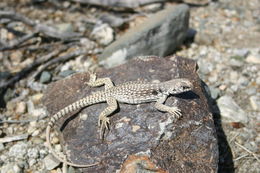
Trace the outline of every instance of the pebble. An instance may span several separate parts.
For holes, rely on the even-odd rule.
[[[233,99],[231,96],[225,95],[224,95],[217,100],[217,104],[220,110],[221,116],[222,117],[224,122],[237,122],[246,123],[248,122],[248,118],[247,115],[244,110],[241,109],[238,105]]]
[[[40,134],[40,130],[36,130],[30,135],[34,136],[38,136]]]
[[[260,111],[260,95],[259,94],[257,95],[252,96],[249,98],[252,109],[256,111]]]
[[[9,156],[21,159],[25,159],[25,155],[27,154],[28,143],[22,142],[18,142],[18,143],[12,146],[9,150]]]
[[[59,161],[50,154],[48,155],[44,158],[44,163],[47,170],[51,170],[57,167],[60,163]]]
[[[0,152],[4,150],[5,148],[4,144],[2,143],[0,143]]]
[[[36,136],[32,138],[31,141],[33,144],[41,144],[45,142],[45,140],[37,136]]]
[[[3,166],[2,166],[0,170],[1,170],[1,173],[23,173],[22,169],[17,165],[19,164],[13,163],[9,163],[5,165]]]
[[[233,53],[235,56],[239,56],[245,58],[250,52],[247,48],[243,48],[241,49],[235,49],[234,48]]]
[[[46,116],[46,114],[47,114],[45,109],[43,108],[37,108],[39,109],[34,109],[33,113],[32,111],[32,116],[36,117],[40,117],[41,118]]]
[[[231,59],[229,62],[230,66],[235,67],[242,67],[244,64],[244,62],[236,59]]]
[[[12,99],[15,95],[15,91],[13,89],[9,88],[8,88],[5,93],[4,96],[4,100],[6,103]]]
[[[26,103],[22,101],[22,102],[17,103],[16,110],[14,111],[18,114],[22,114],[26,112],[27,108],[27,107]]]
[[[260,55],[258,54],[259,55],[251,54],[246,58],[246,62],[256,64],[260,64]]]
[[[64,78],[71,75],[75,73],[75,71],[73,70],[63,70],[65,71],[61,71],[59,74],[59,76]]]
[[[16,103],[13,101],[9,101],[8,103],[7,101],[6,108],[8,111],[14,111],[16,108]]]
[[[91,37],[95,39],[96,41],[102,45],[106,46],[107,45],[111,43],[114,39],[114,30],[107,24],[97,24],[93,29],[91,33]]]
[[[18,50],[14,51],[10,54],[10,59],[14,66],[15,65],[19,65],[19,64],[22,60],[23,55],[22,51]]]
[[[245,87],[248,86],[249,82],[248,78],[244,76],[240,76],[237,81],[236,83],[240,84],[241,87]]]
[[[27,130],[27,132],[30,136],[33,132],[34,134],[34,132],[37,128],[38,127],[30,126],[29,126]]]
[[[39,150],[36,148],[29,148],[27,154],[28,157],[31,158],[35,159],[39,158]]]
[[[35,159],[29,159],[28,163],[30,167],[34,165],[36,162],[37,164],[37,160]]]
[[[61,32],[73,32],[73,30],[74,32],[73,27],[71,23],[60,23],[62,24],[58,24],[54,26]]]
[[[39,94],[36,94],[31,97],[32,101],[34,104],[35,105],[39,104],[40,103],[42,98],[43,98],[43,94],[41,93],[37,93]]]
[[[209,86],[211,87],[209,87],[211,95],[211,96],[213,99],[217,99],[218,95],[219,97],[220,92],[221,91],[217,88]]]
[[[210,45],[212,44],[214,39],[213,36],[204,32],[198,32],[195,36],[195,41],[194,39],[195,43],[197,43],[199,45]]]
[[[51,77],[52,77],[50,73],[46,71],[43,71],[41,74],[40,79],[40,83],[45,83],[43,84],[48,83],[51,81]]]

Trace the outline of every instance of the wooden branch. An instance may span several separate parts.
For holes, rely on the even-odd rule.
[[[61,32],[54,27],[48,26],[43,24],[39,24],[28,18],[22,15],[12,11],[0,11],[0,18],[5,18],[9,19],[13,21],[19,21],[27,25],[28,25],[34,29],[36,33],[38,32],[48,37],[54,38],[62,40],[66,40],[75,39],[75,37],[82,37],[82,34],[74,32]]]
[[[52,52],[48,54],[41,57],[42,58],[37,58],[37,60],[19,72],[14,76],[10,79],[5,82],[1,83],[0,84],[0,89],[3,88],[5,88],[13,84],[21,79],[27,75],[33,69],[42,64],[46,62],[52,58],[56,56],[62,51],[66,50],[67,48],[67,46],[65,46],[59,49],[56,49]]]

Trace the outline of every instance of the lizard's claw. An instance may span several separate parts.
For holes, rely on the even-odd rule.
[[[179,119],[182,115],[181,110],[176,107],[171,107],[169,111],[170,114],[175,118]]]
[[[103,118],[99,118],[98,125],[100,128],[100,137],[101,139],[105,130],[109,129],[109,125],[110,123],[109,118],[105,117],[101,117]]]

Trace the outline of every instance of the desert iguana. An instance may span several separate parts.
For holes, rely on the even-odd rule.
[[[97,79],[95,74],[91,74],[89,82],[87,83],[89,86],[96,87],[104,85],[105,89],[102,91],[95,92],[90,95],[83,98],[67,106],[52,116],[47,126],[46,133],[46,139],[48,147],[51,153],[60,161],[68,165],[76,167],[88,167],[93,166],[99,164],[97,163],[85,165],[76,164],[69,162],[65,159],[60,157],[51,146],[50,137],[50,129],[54,126],[56,121],[67,114],[91,105],[103,102],[107,102],[108,106],[105,110],[103,110],[99,116],[98,125],[100,128],[100,137],[102,138],[103,131],[107,129],[110,123],[108,116],[112,114],[118,107],[117,102],[131,104],[136,104],[152,102],[156,102],[154,106],[160,111],[169,113],[175,118],[179,118],[181,115],[181,111],[176,107],[170,107],[163,104],[166,100],[168,96],[185,92],[192,90],[193,86],[189,79],[183,78],[173,79],[165,82],[155,83],[151,83],[144,81],[134,81],[128,82],[115,86],[109,78],[101,78]]]

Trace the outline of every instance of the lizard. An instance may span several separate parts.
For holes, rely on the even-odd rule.
[[[104,131],[108,129],[110,122],[108,116],[110,115],[118,109],[118,102],[122,103],[131,104],[139,104],[143,103],[156,102],[154,106],[160,111],[169,113],[175,118],[179,118],[182,116],[181,112],[182,111],[175,106],[171,107],[164,105],[164,103],[168,96],[182,93],[193,90],[193,84],[189,79],[185,78],[178,78],[163,82],[159,83],[155,83],[144,81],[137,80],[124,83],[114,86],[114,85],[110,78],[97,78],[96,73],[91,73],[90,78],[87,84],[92,87],[98,87],[104,85],[104,90],[94,92],[87,96],[67,106],[59,111],[51,117],[48,123],[46,130],[46,142],[51,154],[61,162],[67,165],[78,167],[88,167],[96,165],[100,163],[98,162],[91,164],[85,165],[77,164],[70,162],[65,159],[60,157],[55,151],[52,147],[50,140],[50,132],[52,127],[54,127],[56,121],[68,114],[75,111],[91,105],[100,103],[105,101],[109,106],[103,110],[99,116],[98,125],[100,129],[100,139]]]

